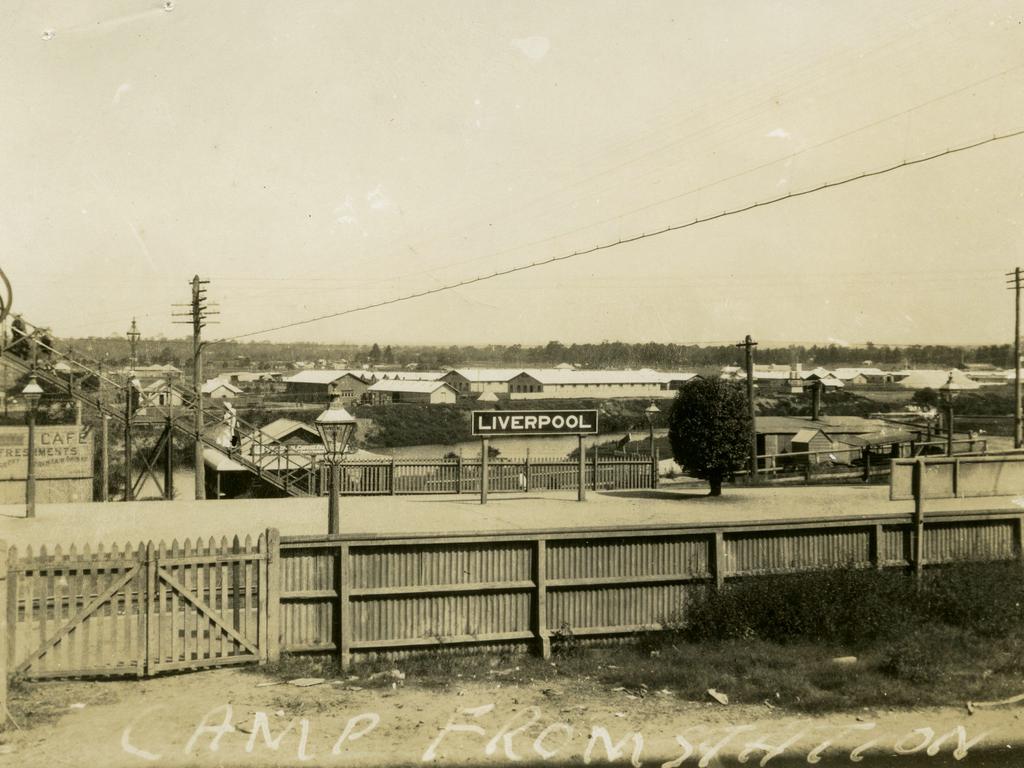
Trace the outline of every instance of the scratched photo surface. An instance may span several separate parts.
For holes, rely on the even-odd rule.
[[[745,358],[787,348],[856,349],[855,366],[883,347],[966,349],[942,368],[968,367],[974,350],[1003,345],[1011,369],[1015,303],[1007,278],[1024,257],[1024,0],[682,1],[349,0],[5,0],[0,5],[0,305],[4,319],[3,421],[0,425],[0,664],[5,664],[0,766],[648,765],[1013,766],[1024,756],[1024,640],[1012,569],[967,596],[930,590],[923,575],[967,559],[1022,560],[1024,476],[1012,466],[1017,426],[936,431],[943,415],[884,457],[862,438],[837,461],[871,484],[804,487],[677,487],[668,412],[688,377],[717,380],[722,366],[647,359],[654,349],[736,347],[731,378],[742,383]],[[728,586],[836,566],[886,591],[885,623],[929,617],[912,641],[873,656],[853,639],[776,639],[786,602],[766,586],[760,602],[781,612],[721,642],[682,640],[686,613]],[[421,445],[375,448],[370,411],[403,401],[458,414],[459,426],[388,421],[390,430],[431,430]],[[880,623],[848,584],[825,613],[860,629]],[[274,369],[296,376],[297,406],[272,436]],[[596,350],[586,384],[568,363],[574,344]],[[919,463],[915,444],[941,451],[994,454]],[[45,393],[39,413],[23,389],[33,370]],[[801,440],[834,440],[840,424],[821,422]],[[782,378],[816,367],[792,353]],[[276,360],[259,371],[257,351],[272,343]],[[1001,414],[1015,408],[1010,372]],[[127,455],[138,480],[121,481]]]

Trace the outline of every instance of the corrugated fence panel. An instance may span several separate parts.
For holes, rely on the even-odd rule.
[[[353,644],[381,641],[445,642],[453,638],[465,637],[485,641],[490,636],[519,632],[530,633],[531,595],[527,592],[488,592],[486,593],[440,594],[405,597],[355,599],[352,606],[353,624]]]
[[[667,583],[624,587],[597,587],[550,590],[547,599],[547,624],[553,631],[565,627],[573,631],[591,629],[613,630],[617,628],[640,627],[652,627],[681,618],[689,593],[703,587],[695,584]]]
[[[910,564],[912,558],[911,543],[911,529],[907,527],[891,527],[885,526],[883,530],[882,541],[880,545],[880,559],[882,564],[893,564],[906,565]]]
[[[281,596],[280,624],[281,650],[286,651],[329,649],[336,647],[337,559],[336,548],[320,547],[282,548],[280,568],[281,578],[280,592]]]
[[[412,587],[521,581],[531,579],[532,549],[528,542],[390,546],[361,546],[352,548],[350,571],[352,589],[408,586]]]
[[[643,576],[678,576],[682,578],[709,576],[708,537],[640,537],[585,540],[552,540],[547,546],[546,570],[548,580]]]
[[[854,528],[835,528],[808,532],[732,534],[726,536],[726,561],[729,575],[772,573],[798,570],[868,564],[870,560],[870,530]]]
[[[1012,521],[985,521],[972,523],[926,524],[924,540],[924,561],[930,563],[975,560],[1011,559],[1016,556],[1014,543],[1015,525]]]

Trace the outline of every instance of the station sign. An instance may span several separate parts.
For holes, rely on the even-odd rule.
[[[478,437],[552,435],[582,435],[598,433],[598,410],[517,410],[509,411],[493,410],[472,412],[472,435]]]

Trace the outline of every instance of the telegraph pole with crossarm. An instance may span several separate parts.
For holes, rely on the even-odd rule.
[[[735,346],[745,348],[746,385],[750,424],[750,456],[749,461],[750,481],[753,485],[758,479],[757,452],[757,437],[754,396],[754,389],[753,348],[758,345],[748,334],[743,341]]]
[[[195,445],[194,461],[195,465],[195,500],[205,500],[205,471],[202,436],[204,427],[202,393],[202,353],[203,343],[201,337],[202,330],[205,326],[209,315],[218,313],[206,306],[206,290],[203,286],[210,282],[202,279],[196,274],[191,281],[192,300],[189,305],[175,305],[189,307],[189,312],[173,313],[177,317],[186,317],[190,319],[176,322],[193,325],[193,394]]]
[[[1007,273],[1009,288],[1015,291],[1015,323],[1014,346],[1014,448],[1020,448],[1024,439],[1024,430],[1022,430],[1022,413],[1021,370],[1021,305],[1022,271],[1018,266],[1012,273]]]

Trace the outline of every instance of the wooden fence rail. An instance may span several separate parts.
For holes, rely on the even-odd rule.
[[[346,461],[340,467],[340,493],[344,495],[403,495],[479,493],[483,473],[479,459],[397,459]],[[529,490],[571,490],[577,487],[579,480],[579,465],[577,460],[499,458],[488,461],[488,491],[492,493],[513,492]],[[630,490],[656,487],[657,480],[655,466],[649,457],[629,458],[606,457],[588,457],[586,464],[586,483],[588,488],[606,490]],[[317,461],[313,470],[318,476],[316,487],[324,494],[327,490],[327,467]]]
[[[8,550],[5,587],[7,643],[4,660],[12,674],[33,678],[76,676],[147,675],[159,672],[268,660],[270,648],[269,636],[277,637],[270,616],[270,599],[275,595],[277,532],[272,530],[258,538],[184,541],[90,548]]]
[[[1024,514],[1017,510],[930,513],[923,523],[912,514],[886,514],[757,522],[615,527],[459,534],[303,536],[280,537],[272,528],[255,542],[223,539],[32,552],[7,551],[5,661],[10,672],[30,678],[149,674],[275,660],[281,651],[332,651],[346,668],[355,654],[455,645],[526,644],[546,655],[561,632],[581,637],[622,635],[652,630],[685,618],[688,603],[699,592],[734,579],[844,567],[895,568],[917,573],[923,567],[969,559],[1002,560],[1021,558],[1024,539]]]
[[[685,617],[686,605],[696,592],[732,579],[848,566],[915,570],[914,553],[921,551],[921,566],[971,559],[994,560],[1020,558],[1024,515],[1015,511],[980,513],[934,513],[924,527],[920,550],[916,547],[917,526],[912,515],[885,515],[739,524],[593,529],[450,536],[437,534],[397,537],[309,536],[283,537],[281,544],[281,648],[285,651],[334,650],[346,668],[354,653],[459,644],[528,643],[547,653],[553,636],[565,631],[577,636],[619,635],[656,629]]]

